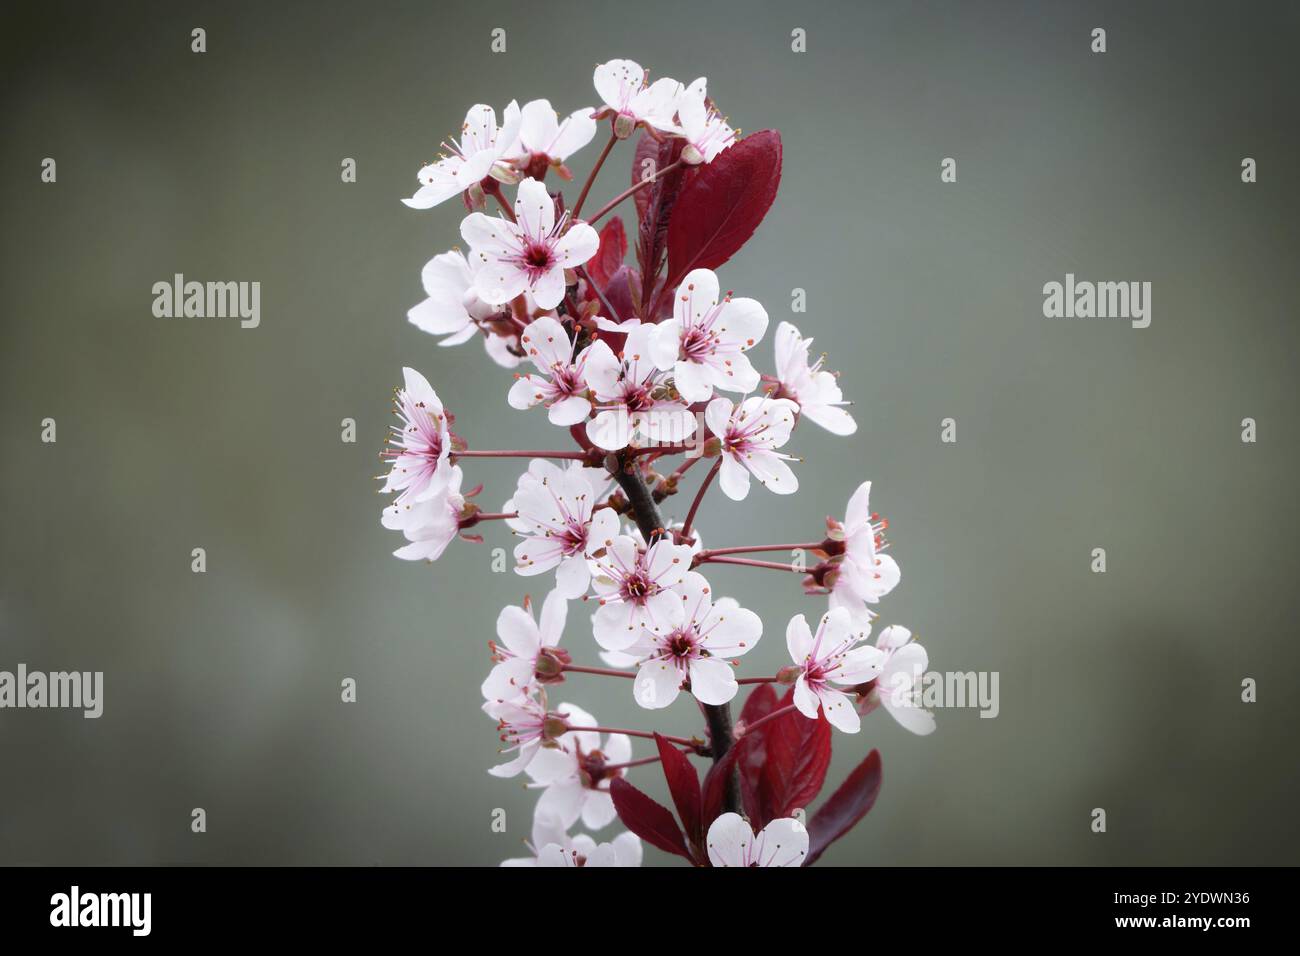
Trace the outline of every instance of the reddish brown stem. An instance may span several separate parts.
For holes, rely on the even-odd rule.
[[[720,469],[723,458],[719,457],[707,474],[700,487],[686,517],[681,534],[682,539],[689,539],[693,522],[706,491]]]
[[[572,210],[572,218],[576,220],[579,216],[583,205],[599,171],[618,139],[617,136],[611,127],[611,136],[600,154],[587,179]]]

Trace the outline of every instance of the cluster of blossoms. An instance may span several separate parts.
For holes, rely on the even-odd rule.
[[[496,363],[519,370],[504,399],[515,410],[545,406],[547,418],[573,445],[548,451],[471,449],[427,378],[408,367],[398,391],[383,492],[393,495],[381,523],[404,537],[397,558],[434,561],[458,538],[480,542],[479,525],[500,520],[516,537],[515,572],[543,579],[544,600],[505,607],[497,619],[491,671],[482,683],[483,709],[497,724],[505,760],[489,772],[502,778],[524,775],[539,792],[528,855],[506,865],[639,866],[642,837],[699,865],[796,866],[812,862],[831,838],[788,808],[740,809],[738,754],[781,720],[858,733],[862,716],[879,705],[915,733],[931,732],[934,718],[915,704],[913,690],[927,666],[926,653],[904,627],[887,627],[870,640],[878,602],[900,582],[899,566],[887,552],[886,523],[869,509],[870,481],[852,493],[842,520],[828,519],[825,537],[800,543],[704,548],[694,524],[711,484],[735,502],[746,498],[754,481],[776,495],[794,494],[800,485],[785,447],[804,418],[839,436],[857,430],[834,374],[809,357],[811,341],[786,321],[776,326],[774,373],[760,374],[750,356],[768,333],[769,317],[760,302],[724,291],[715,270],[744,243],[772,202],[780,172],[780,139],[771,130],[741,139],[713,105],[703,77],[687,86],[667,78],[654,81],[632,60],[613,60],[596,68],[593,83],[603,105],[559,116],[546,99],[506,106],[500,126],[492,106],[474,105],[442,157],[418,171],[419,188],[405,204],[423,210],[459,196],[468,210],[459,231],[469,250],[439,253],[422,270],[426,299],[410,310],[409,321],[451,347],[479,337]],[[790,663],[774,675],[738,679],[736,667],[763,637],[763,620],[732,597],[717,596],[703,570],[710,563],[802,574],[804,594],[826,599],[813,624],[800,612],[785,626]],[[695,698],[707,720],[706,734],[685,738],[604,726],[582,708],[550,696],[572,674],[626,678],[632,702],[649,711],[668,707],[684,693]],[[679,776],[693,755],[714,761],[701,798],[709,819],[679,802],[686,833],[680,849],[646,833],[644,796],[625,780],[630,769],[656,763]],[[494,513],[473,502],[483,486],[464,489],[462,469],[470,459],[527,458],[510,498]],[[592,215],[584,216],[585,200],[608,154],[641,130],[633,184]],[[548,173],[570,181],[569,159],[595,137],[604,122],[609,138],[572,207],[544,184]],[[563,638],[573,602],[581,602],[603,666],[575,663]],[[711,462],[681,522],[664,519],[658,510],[700,461]],[[626,264],[627,234],[618,216],[597,231],[596,224],[629,197],[638,209],[637,267]],[[743,684],[759,685],[767,713],[732,723],[729,706]],[[764,550],[814,555],[814,566],[744,557]],[[701,238],[692,223],[728,220],[731,239]],[[630,830],[603,842],[570,829],[604,830],[619,817]],[[660,754],[634,759],[632,738],[654,739]],[[786,701],[773,705],[775,687],[787,688]]]

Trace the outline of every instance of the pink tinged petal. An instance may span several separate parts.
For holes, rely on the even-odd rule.
[[[586,594],[590,583],[590,571],[586,558],[581,555],[572,555],[562,560],[556,571],[556,588],[565,598],[574,599],[579,598]]]
[[[558,131],[547,147],[545,152],[554,160],[565,160],[591,141],[597,132],[597,123],[591,116],[591,108],[583,108],[573,112],[561,123]]]
[[[880,674],[886,657],[884,652],[873,646],[861,646],[847,652],[841,662],[829,676],[837,683],[848,685],[862,684],[874,679]]]
[[[542,152],[555,136],[558,128],[558,117],[548,100],[541,99],[529,102],[522,107],[518,137],[530,151]]]
[[[611,798],[607,792],[596,790],[586,790],[581,812],[581,818],[585,827],[592,830],[599,830],[607,826],[617,818],[617,814]]]
[[[548,409],[548,419],[552,424],[562,427],[569,427],[585,420],[589,416],[592,409],[590,401],[584,397],[573,395],[552,404]]]
[[[503,645],[516,655],[524,656],[535,655],[541,646],[541,639],[537,625],[529,613],[516,605],[508,605],[501,610],[496,623],[496,633]]]
[[[688,571],[674,588],[682,598],[682,606],[698,621],[711,620],[709,612],[712,606],[711,587],[704,575],[697,571]]]
[[[901,580],[901,570],[894,559],[890,555],[884,554],[877,557],[874,572],[876,576],[876,590],[877,596],[882,597],[891,592]]]
[[[613,510],[608,508],[603,508],[593,514],[591,524],[588,531],[587,555],[608,546],[618,536],[619,524],[617,516]]]
[[[643,849],[641,841],[635,834],[626,831],[621,833],[610,842],[616,852],[617,865],[623,867],[637,867],[641,866],[643,855]]]
[[[573,865],[573,858],[572,851],[558,844],[553,843],[542,846],[536,861],[536,866],[549,868],[568,867]]]
[[[774,452],[763,450],[756,450],[743,457],[743,462],[750,472],[771,492],[783,495],[796,493],[799,480],[783,459]]]
[[[803,407],[802,411],[807,418],[834,435],[841,436],[853,435],[857,429],[857,423],[848,411],[840,407],[820,405]]]
[[[522,376],[514,382],[508,393],[507,399],[510,406],[515,409],[524,410],[530,408],[543,401],[545,396],[543,389],[549,387],[549,383],[539,377],[530,374]]]
[[[488,773],[496,777],[507,778],[516,776],[525,770],[537,755],[540,748],[540,740],[535,740],[521,745],[515,753],[515,758],[488,769]]]
[[[517,545],[514,551],[516,573],[522,576],[531,576],[547,572],[559,565],[564,556],[562,546],[547,538],[532,538]]]
[[[713,376],[708,368],[693,362],[679,361],[674,364],[674,383],[682,398],[691,403],[706,401],[713,396]],[[756,383],[747,387],[754,388]]]
[[[512,225],[501,218],[475,212],[465,217],[460,224],[460,233],[465,242],[470,246],[474,253],[487,253],[494,256],[511,255],[517,246],[516,231]]]
[[[733,354],[721,371],[715,365],[713,369],[715,387],[733,391],[747,392],[756,389],[761,381],[761,377],[745,354]]]
[[[843,609],[831,609],[824,614],[819,623],[819,650],[822,656],[828,651],[850,639],[855,629],[855,624],[851,615]]]
[[[538,238],[550,232],[555,222],[555,205],[544,184],[530,177],[521,181],[518,187],[514,207],[519,226],[530,236]]]
[[[872,482],[866,480],[855,491],[849,500],[845,513],[844,528],[847,536],[867,527],[870,523],[870,505],[869,500]]]
[[[498,335],[491,335],[483,339],[486,354],[500,367],[508,369],[514,369],[519,365],[521,360],[509,351],[510,347],[517,344],[517,340],[513,337],[506,337]]]
[[[563,326],[551,316],[542,316],[530,323],[522,332],[520,336],[521,344],[531,360],[541,373],[549,376],[557,365],[567,367],[572,357],[572,344],[568,335]]]
[[[662,591],[647,598],[645,602],[645,609],[642,616],[643,626],[653,633],[663,633],[671,627],[674,615],[680,613],[680,597],[669,591]]]
[[[681,323],[675,319],[671,319],[654,326],[655,331],[650,343],[650,352],[651,358],[657,368],[666,371],[673,368],[680,351]]]
[[[621,364],[608,345],[602,340],[596,340],[585,352],[584,376],[599,398],[606,401],[616,400],[619,396],[619,381]]]
[[[591,853],[585,856],[584,868],[601,867],[615,867],[619,865],[615,848],[609,842],[597,846]]]
[[[544,600],[539,617],[538,634],[540,646],[549,647],[559,646],[567,618],[568,605],[565,595],[554,589]]]
[[[731,666],[722,659],[712,658],[698,658],[692,661],[689,667],[692,694],[703,704],[718,705],[729,702],[737,693],[738,685]]]
[[[728,453],[723,453],[719,474],[719,486],[726,496],[732,500],[737,501],[743,500],[747,497],[750,486],[750,473],[737,459],[735,455]]]
[[[478,330],[476,326],[471,323],[468,324],[459,331],[445,337],[438,342],[439,347],[450,347],[462,344],[474,337]]]
[[[787,648],[794,664],[801,666],[807,661],[813,645],[813,637],[804,615],[798,614],[791,618],[788,624],[786,634]]]
[[[399,559],[408,560],[415,560],[436,561],[442,554],[453,538],[454,534],[444,539],[431,539],[423,540],[409,544],[394,551],[393,555]]]
[[[567,750],[547,747],[539,748],[538,753],[527,769],[528,776],[536,785],[549,786],[575,779],[577,775],[577,762],[575,756]],[[561,823],[566,827],[573,821],[565,821],[561,819]],[[547,812],[539,808],[537,812]]]
[[[597,93],[606,104],[616,110],[621,110],[632,93],[640,89],[644,78],[644,73],[640,65],[633,61],[625,59],[614,59],[595,67],[593,82]]]
[[[762,622],[760,617],[752,611],[738,606],[719,602],[706,619],[702,630],[707,632],[702,645],[716,656],[729,657],[743,656],[757,644],[762,635]]]
[[[424,209],[431,208],[457,195],[478,180],[470,178],[475,170],[467,167],[466,163],[459,157],[449,157],[436,163],[424,166],[416,176],[422,185],[410,199],[402,199],[403,203],[411,208]]]
[[[646,557],[646,567],[652,579],[662,587],[666,588],[671,587],[681,582],[690,568],[692,555],[689,546],[671,544],[668,540],[661,540],[650,548]]]
[[[794,688],[792,702],[802,715],[810,719],[816,719],[820,708],[821,701],[819,696],[808,683],[805,675],[801,674],[797,679]]]
[[[554,246],[554,253],[560,263],[567,268],[574,268],[587,262],[599,249],[599,236],[595,229],[584,223],[575,223]]]
[[[678,698],[683,676],[672,663],[660,660],[651,660],[642,664],[634,681],[634,700],[642,707],[648,709],[660,709],[668,706]]]
[[[720,285],[715,273],[708,269],[696,269],[686,274],[678,285],[674,305],[674,315],[686,324],[698,324],[719,303],[720,293]]]
[[[893,625],[885,628],[879,633],[875,642],[876,646],[886,651],[894,651],[908,644],[911,639],[912,634],[910,630],[900,625]]]
[[[634,608],[630,608],[622,603],[612,603],[601,606],[592,617],[593,637],[603,649],[613,651],[623,650],[632,645],[639,636],[639,629],[633,625]]]
[[[806,827],[796,818],[786,818],[772,819],[755,840],[755,862],[764,867],[800,867],[807,855],[809,846],[809,837]]]
[[[790,384],[798,372],[806,369],[807,347],[803,346],[803,341],[800,332],[793,324],[783,321],[778,326],[774,340],[775,362],[777,377],[782,383]]]
[[[767,313],[761,304],[753,298],[734,298],[723,304],[715,325],[724,341],[737,343],[743,351],[752,347],[760,341],[765,333],[769,322]]]
[[[564,297],[565,289],[565,280],[563,268],[554,266],[535,278],[529,286],[537,306],[544,309],[548,309],[556,307]]]
[[[483,300],[492,304],[503,304],[518,296],[529,288],[528,276],[526,272],[510,262],[501,259],[485,257],[475,276],[475,291]]]
[[[720,438],[726,434],[731,416],[735,406],[729,399],[720,397],[712,400],[705,409],[705,420],[708,427],[714,434]]]
[[[744,867],[749,865],[751,848],[754,842],[754,834],[748,822],[736,813],[724,813],[715,819],[709,829],[706,840],[708,854],[711,864],[716,867]]]
[[[835,727],[845,733],[857,733],[860,728],[860,718],[854,706],[851,698],[847,695],[823,685],[818,693],[827,720]]]
[[[931,734],[936,728],[936,721],[933,713],[918,706],[891,704],[885,703],[882,697],[882,704],[887,712],[905,729],[914,734],[924,736]]]
[[[534,678],[534,663],[532,659],[514,658],[496,664],[481,685],[480,691],[486,701],[513,701],[525,695]]]
[[[632,434],[632,423],[625,406],[600,412],[586,426],[587,437],[597,446],[608,451],[622,450],[630,442]]]
[[[586,791],[576,777],[571,780],[562,781],[546,787],[538,801],[535,812],[544,813],[558,817],[566,828],[576,823],[583,810],[584,799]]]
[[[623,763],[629,761],[632,755],[632,748],[631,739],[625,734],[614,733],[608,735],[606,742],[601,748],[609,763]]]

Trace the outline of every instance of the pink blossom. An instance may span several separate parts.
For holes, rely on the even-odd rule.
[[[554,202],[543,184],[531,177],[520,182],[514,207],[515,221],[475,212],[466,217],[461,224],[461,235],[471,247],[471,258],[474,262],[474,288],[479,297],[491,304],[505,303],[526,291],[532,294],[539,309],[555,308],[563,299],[566,286],[565,269],[572,269],[586,262],[598,250],[599,238],[595,230],[585,223],[569,224],[567,216],[557,221]]]

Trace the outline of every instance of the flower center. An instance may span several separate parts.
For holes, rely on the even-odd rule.
[[[681,359],[689,361],[698,361],[708,356],[714,351],[717,341],[717,334],[696,326],[688,329],[682,338],[680,347]]]
[[[667,649],[676,659],[689,659],[695,656],[696,643],[694,635],[680,630],[671,634],[667,641]]]
[[[640,601],[656,590],[656,585],[644,572],[636,571],[624,578],[622,590],[625,598],[635,601]]]
[[[526,267],[535,270],[548,270],[554,261],[550,248],[545,244],[531,241],[524,250],[522,259]]]

